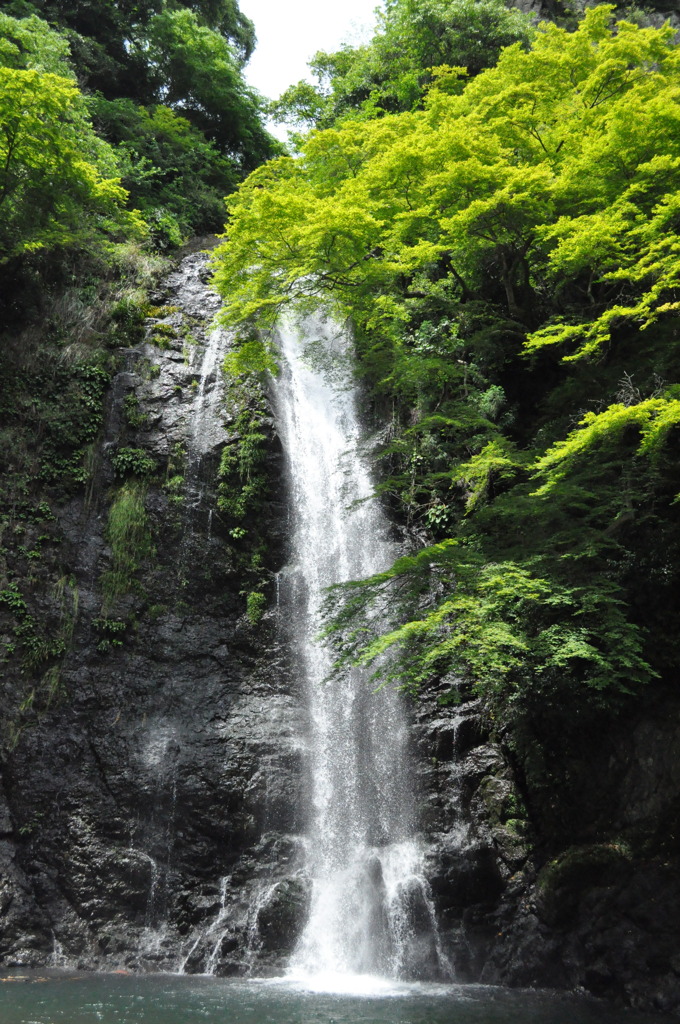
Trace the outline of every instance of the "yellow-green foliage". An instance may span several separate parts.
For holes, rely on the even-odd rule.
[[[145,506],[146,486],[140,482],[133,480],[123,485],[115,496],[109,512],[106,535],[111,551],[111,567],[102,577],[103,604],[102,611],[105,616],[116,600],[133,589],[137,572],[155,552]]]
[[[305,139],[300,160],[278,159],[256,171],[230,201],[229,237],[216,252],[216,281],[226,300],[225,321],[237,324],[256,318],[262,323],[272,322],[280,307],[294,301],[332,300],[342,315],[349,313],[365,327],[396,336],[410,309],[396,286],[406,276],[418,275],[442,257],[463,286],[473,289],[489,260],[495,259],[511,317],[523,319],[522,286],[532,277],[534,287],[558,288],[564,279],[578,274],[626,284],[629,302],[614,302],[573,323],[568,316],[535,329],[526,343],[529,350],[568,341],[570,358],[598,351],[621,320],[648,325],[678,309],[675,290],[680,284],[680,258],[676,231],[680,177],[680,57],[672,28],[644,29],[626,22],[610,27],[611,6],[589,9],[576,33],[543,24],[529,53],[516,44],[503,51],[497,66],[478,75],[458,96],[434,85],[424,111],[342,123]]]
[[[24,18],[15,18],[0,12],[0,65],[11,68],[24,70],[30,69],[45,73],[52,73],[75,82],[76,80],[70,61],[70,47],[66,38],[51,28],[46,22],[34,15]]]
[[[73,81],[55,74],[0,66],[0,260],[28,252],[85,242],[103,242],[123,230],[129,235],[144,233],[145,228],[140,216],[124,211],[127,194],[121,187],[112,150],[95,135],[88,118],[83,98]]]
[[[610,448],[618,443],[625,431],[635,432],[637,453],[653,457],[659,454],[670,431],[680,424],[680,399],[669,396],[660,396],[629,406],[617,404],[611,406],[601,413],[587,413],[581,422],[580,429],[572,432],[566,439],[555,444],[533,466],[534,476],[545,481],[534,494],[542,496],[547,495],[564,479],[576,465],[593,456],[597,448],[605,446]]]
[[[474,456],[465,464],[459,467],[457,474],[459,479],[469,490],[466,502],[466,511],[471,511],[488,496],[492,481],[502,481],[514,479],[525,461],[520,454],[513,450],[512,444],[502,439],[497,439],[485,446],[479,454]]]
[[[270,349],[265,342],[258,339],[252,339],[244,342],[226,355],[223,361],[223,371],[229,377],[238,377],[243,375],[252,374],[260,375],[266,373],[277,375],[278,367]]]
[[[248,619],[252,625],[257,625],[263,616],[266,605],[266,597],[262,592],[252,591],[247,594],[246,607],[246,613]]]
[[[161,318],[166,317],[172,314],[180,312],[180,307],[171,305],[161,306],[151,306],[147,305],[145,308],[145,316],[151,318]]]
[[[496,65],[467,80],[457,67],[426,74],[432,83],[422,107],[372,117],[368,106],[300,139],[298,158],[282,158],[257,169],[230,200],[228,232],[215,254],[215,280],[225,300],[224,321],[242,333],[273,326],[284,308],[328,308],[353,326],[359,368],[386,422],[381,493],[435,543],[380,577],[334,592],[328,608],[340,661],[375,661],[378,674],[416,687],[445,672],[459,672],[492,699],[516,706],[538,695],[549,707],[606,691],[623,694],[677,664],[678,620],[670,610],[680,559],[677,523],[679,402],[677,313],[680,306],[680,50],[673,30],[613,21],[613,6],[589,7],[575,32],[541,24],[528,51],[517,43],[502,51]],[[352,55],[347,52],[341,79],[350,80]],[[389,669],[381,656],[389,649],[396,658]],[[395,617],[386,630],[384,607]]]
[[[655,675],[643,657],[639,632],[626,621],[625,612],[611,587],[570,587],[514,562],[486,562],[475,550],[451,540],[398,560],[390,569],[368,580],[337,587],[328,603],[335,617],[327,632],[334,640],[340,664],[378,664],[375,678],[398,681],[405,688],[416,690],[435,675],[463,667],[478,691],[507,708],[532,685],[535,695],[549,694],[567,678],[573,690],[633,692],[635,686]],[[364,618],[366,603],[388,604],[392,616],[415,606],[419,613],[385,634],[374,617]],[[447,589],[449,595],[430,610],[423,611],[418,599],[433,584]],[[392,653],[386,666],[381,656]]]

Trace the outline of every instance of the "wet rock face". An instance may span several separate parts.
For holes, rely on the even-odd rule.
[[[680,973],[673,952],[680,945],[680,819],[678,803],[678,745],[680,741],[680,706],[675,695],[662,694],[641,702],[617,718],[591,723],[575,757],[569,747],[558,753],[550,768],[560,769],[564,787],[556,793],[564,804],[568,836],[551,824],[556,794],[534,792],[534,817],[539,835],[558,838],[537,863],[537,880],[506,930],[489,967],[490,976],[513,977],[518,974],[516,951],[528,931],[549,938],[559,962],[559,984],[580,987],[638,1008],[678,1012],[680,1005]],[[542,952],[538,946],[525,963],[534,974],[542,973]],[[581,807],[580,817],[569,810]]]
[[[263,952],[288,955],[292,953],[299,939],[308,915],[311,893],[309,884],[305,879],[292,877],[285,879],[275,884],[262,901],[256,915],[256,927],[260,943],[260,948]]]
[[[441,977],[437,944],[437,934],[431,914],[431,902],[418,879],[412,879],[406,886],[402,894],[402,911],[410,936],[410,940],[404,952],[402,971],[406,977],[421,981],[438,981]]]
[[[489,723],[479,701],[470,700],[458,706],[440,706],[437,691],[425,694],[416,706],[414,735],[419,764],[422,801],[421,813],[429,844],[428,879],[437,912],[444,952],[459,980],[477,981],[489,956],[497,926],[495,918],[512,876],[528,862],[529,847],[525,832],[525,818],[511,772],[499,746],[490,739]]]
[[[247,564],[216,504],[216,474],[222,448],[233,441],[233,413],[225,399],[219,366],[230,339],[209,330],[219,302],[207,289],[206,256],[194,253],[166,280],[144,344],[128,353],[125,367],[113,383],[103,449],[93,495],[60,509],[62,573],[72,575],[78,594],[78,618],[61,677],[61,699],[26,728],[4,762],[0,806],[0,957],[5,964],[149,967],[239,973],[258,968],[253,912],[260,893],[283,877],[294,892],[298,867],[300,740],[305,728],[295,679],[277,626],[274,587],[269,587],[265,616],[255,625],[246,616]],[[156,467],[143,489],[144,510],[156,553],[142,562],[130,587],[104,609],[102,583],[114,559],[106,528],[112,497],[124,481],[113,471],[120,448],[146,453]],[[275,489],[262,502],[259,528],[267,543],[263,573],[274,574],[284,561],[286,497]],[[280,445],[270,421],[266,443],[267,474],[281,480]],[[271,941],[266,953],[269,965],[288,951]]]
[[[62,612],[52,593],[59,578],[71,579],[79,610],[55,701],[26,727],[3,759],[0,786],[0,962],[8,966],[71,965],[86,968],[147,968],[234,975],[280,971],[297,942],[309,910],[309,885],[301,866],[302,761],[306,720],[272,585],[262,621],[249,621],[244,592],[253,586],[238,538],[216,505],[216,473],[223,447],[236,441],[234,419],[217,370],[228,340],[208,331],[218,300],[206,290],[206,258],[196,253],[167,279],[144,344],[130,352],[112,387],[103,446],[92,493],[59,509],[60,555],[51,580],[45,579],[41,611],[57,619]],[[427,883],[402,894],[414,938],[402,963],[408,977],[433,980],[443,953],[461,981],[582,988],[642,1009],[680,1009],[680,703],[671,697],[601,726],[567,754],[559,735],[544,743],[540,774],[516,755],[511,765],[478,701],[443,707],[432,690],[413,707],[415,763],[420,777],[420,825],[429,845]],[[135,571],[134,583],[105,609],[101,584],[114,563],[107,523],[113,498],[123,484],[112,460],[122,447],[144,453],[157,467],[144,486],[143,503],[155,551]],[[280,445],[271,420],[265,424],[267,477],[276,484],[262,502],[257,524],[265,543],[264,572],[274,575],[284,563],[288,520]],[[375,900],[374,933],[385,933],[384,956],[389,956],[378,867],[368,862],[365,887]],[[25,692],[18,676],[5,691]],[[433,904],[438,915],[438,935],[429,916]]]
[[[678,791],[680,708],[675,698],[661,699],[657,706],[641,705],[616,720],[594,721],[582,736],[547,745],[537,760],[536,751],[524,751],[530,761],[509,763],[504,750],[490,738],[488,721],[476,700],[454,707],[439,707],[434,692],[417,705],[415,734],[420,756],[423,819],[431,846],[428,875],[440,921],[442,942],[459,979],[496,984],[577,988],[640,1009],[678,1012],[680,1005],[680,881]]]

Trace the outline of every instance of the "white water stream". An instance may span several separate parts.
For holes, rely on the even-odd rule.
[[[197,346],[192,353],[190,364],[197,373],[194,397],[188,418],[189,428],[189,441],[191,453],[199,456],[213,447],[221,440],[223,430],[221,413],[224,394],[223,376],[220,370],[222,361],[229,345],[229,336],[223,327],[212,326],[207,333],[204,347]]]
[[[308,752],[310,797],[306,868],[312,880],[311,908],[306,928],[291,963],[292,975],[337,988],[338,980],[367,974],[390,978],[421,976],[438,967],[436,928],[423,871],[423,852],[414,833],[414,798],[407,723],[400,696],[389,687],[375,694],[365,674],[354,670],[325,683],[331,667],[328,652],[315,640],[320,627],[320,609],[327,586],[338,582],[365,577],[384,569],[395,559],[395,548],[388,538],[389,526],[372,492],[369,470],[357,451],[360,433],[354,392],[349,388],[333,387],[304,362],[304,344],[323,338],[324,347],[344,349],[347,342],[332,324],[311,318],[299,328],[290,321],[279,328],[283,369],[279,389],[279,414],[292,487],[293,562],[281,579],[282,601],[290,616],[307,700],[310,725]]]

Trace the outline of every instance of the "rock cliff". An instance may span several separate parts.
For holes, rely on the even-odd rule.
[[[300,688],[289,654],[285,617],[277,607],[277,574],[285,562],[289,513],[280,444],[270,409],[261,394],[228,392],[218,368],[231,339],[211,326],[219,302],[207,287],[206,257],[193,252],[171,273],[155,297],[143,341],[125,351],[109,389],[102,437],[87,486],[29,518],[16,505],[4,524],[20,536],[22,556],[5,554],[9,574],[0,605],[5,657],[3,698],[7,711],[0,797],[0,960],[7,966],[63,965],[239,974],[281,971],[304,923],[309,893],[300,869],[302,753],[306,724]],[[460,980],[580,988],[642,1008],[680,1010],[678,838],[680,739],[677,701],[669,695],[651,706],[638,703],[613,721],[595,717],[561,732],[554,724],[498,736],[483,707],[462,688],[459,705],[441,703],[445,683],[411,707],[422,831],[428,843],[428,880],[439,920],[442,947]],[[38,690],[30,660],[10,657],[16,637],[38,644],[37,622],[47,623],[60,641],[40,656],[48,667]],[[29,553],[43,552],[28,576]],[[240,453],[250,444],[247,473]]]
[[[265,471],[274,484],[260,502],[258,585],[271,599],[266,614],[249,616],[245,593],[255,585],[247,529],[231,530],[216,505],[221,451],[240,439],[222,391],[220,363],[229,339],[209,329],[219,301],[206,287],[206,256],[191,253],[165,281],[143,343],[125,352],[125,366],[112,379],[100,458],[89,491],[54,509],[55,552],[30,596],[42,618],[59,618],[66,602],[73,620],[53,699],[38,711],[23,708],[2,763],[2,907],[0,951],[4,964],[141,967],[243,973],[262,949],[289,948],[294,929],[295,894],[286,894],[287,934],[274,939],[278,879],[285,879],[295,856],[300,760],[295,738],[301,733],[299,699],[276,620],[274,579],[283,557],[287,503],[281,491],[280,447],[272,421],[263,417]],[[148,535],[135,565],[118,565],[112,515],[123,494],[137,495],[137,520],[124,522],[124,547],[139,546],[140,530]],[[10,662],[5,671],[5,703],[25,703],[25,668]],[[268,922],[261,936],[254,915],[259,904],[265,906]]]

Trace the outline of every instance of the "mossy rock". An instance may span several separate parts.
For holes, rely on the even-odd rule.
[[[568,926],[576,915],[582,898],[593,888],[615,884],[625,872],[630,859],[630,852],[624,844],[615,842],[570,847],[542,868],[537,879],[537,907],[540,917],[549,925]]]

